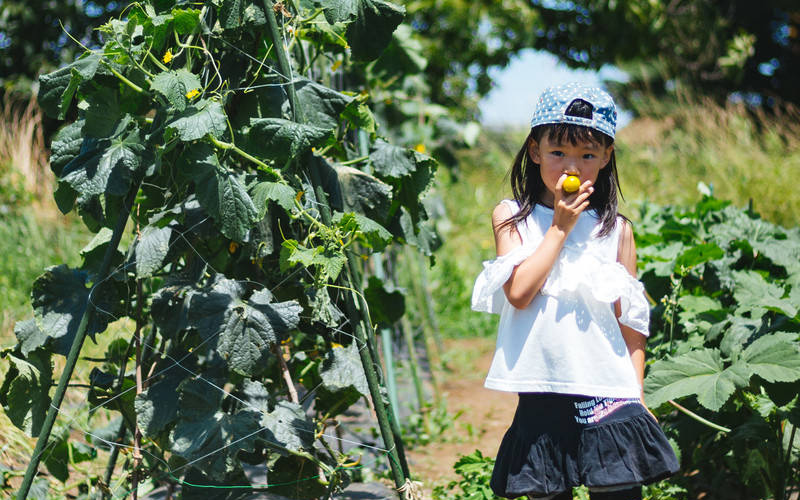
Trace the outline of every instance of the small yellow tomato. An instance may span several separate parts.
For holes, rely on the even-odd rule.
[[[579,178],[573,175],[569,175],[564,181],[562,185],[564,192],[571,193],[577,191],[580,187],[581,183]]]

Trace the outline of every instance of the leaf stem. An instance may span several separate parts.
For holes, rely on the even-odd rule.
[[[339,165],[341,165],[345,166],[359,163],[365,161],[369,159],[369,155],[365,155],[367,156],[363,156],[349,160],[341,162],[339,162]]]
[[[148,50],[147,55],[150,60],[158,67],[163,71],[169,71],[169,68],[160,61],[157,57],[153,55],[151,51]]]
[[[731,432],[731,429],[722,426],[714,423],[700,416],[684,407],[672,400],[667,401],[680,411],[684,413],[691,418],[697,421],[714,429],[722,432],[727,433]]]
[[[294,384],[287,364],[282,352],[283,350],[280,345],[276,344],[273,348],[273,352],[278,360],[282,377],[287,386],[289,394],[290,400],[293,403],[298,404],[299,402],[298,394]]]
[[[274,169],[265,163],[253,156],[237,147],[235,144],[224,142],[217,139],[212,135],[208,134],[207,137],[217,147],[224,150],[230,150],[234,152],[238,155],[257,165],[263,170],[275,176],[280,182],[284,182],[283,176],[281,174],[278,170]]]
[[[103,60],[103,64],[119,79],[133,90],[139,93],[145,93],[144,89],[143,89],[131,81],[112,67],[108,62],[104,61]]]

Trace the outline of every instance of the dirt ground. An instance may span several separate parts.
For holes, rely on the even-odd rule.
[[[504,433],[513,418],[517,397],[516,393],[507,393],[484,389],[483,380],[488,370],[494,350],[495,338],[451,339],[445,346],[448,353],[457,353],[448,360],[449,372],[444,373],[442,388],[449,415],[457,415],[452,426],[438,439],[425,446],[419,446],[408,451],[409,466],[415,479],[422,481],[424,489],[430,492],[434,486],[447,483],[458,478],[452,467],[459,456],[471,453],[478,449],[486,456],[494,456]]]

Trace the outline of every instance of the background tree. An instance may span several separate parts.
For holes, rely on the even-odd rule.
[[[0,10],[0,81],[5,89],[28,90],[39,74],[47,73],[74,60],[83,50],[71,37],[88,47],[100,46],[100,38],[96,28],[119,14],[128,3],[115,1],[103,2],[72,0],[53,1],[37,0],[3,0]]]
[[[767,0],[757,3],[745,1],[674,0],[669,2],[596,0],[569,2],[544,2],[533,0],[532,7],[537,11],[544,28],[536,30],[533,46],[558,55],[561,60],[573,67],[597,68],[607,63],[615,64],[630,72],[632,79],[621,92],[626,98],[636,97],[636,90],[644,88],[658,94],[678,84],[687,85],[705,95],[723,99],[736,92],[754,104],[763,104],[770,108],[779,101],[800,102],[800,4],[789,0]]]

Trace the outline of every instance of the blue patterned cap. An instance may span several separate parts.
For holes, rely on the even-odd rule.
[[[614,138],[617,116],[616,108],[612,97],[602,89],[575,82],[571,82],[563,85],[547,88],[541,95],[537,103],[531,122],[531,128],[539,125],[565,123],[580,125],[592,128]],[[593,106],[592,118],[586,118],[567,115],[565,113],[570,104],[577,99],[582,99]]]

